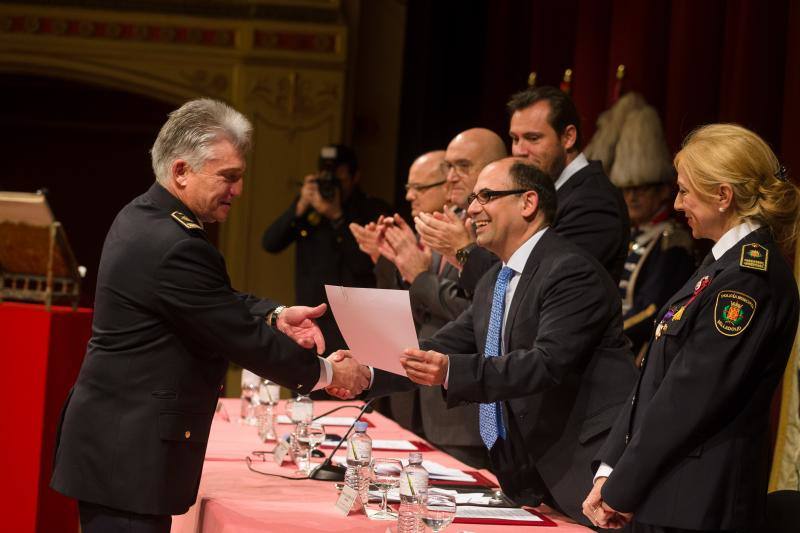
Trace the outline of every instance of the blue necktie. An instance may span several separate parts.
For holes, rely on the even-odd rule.
[[[501,269],[495,284],[484,353],[486,358],[499,356],[501,352],[502,332],[502,326],[504,311],[504,305],[506,289],[510,280],[514,273],[512,269],[506,266]],[[498,438],[505,438],[505,429],[502,416],[502,406],[500,402],[484,404],[479,405],[479,427],[481,438],[490,451]]]

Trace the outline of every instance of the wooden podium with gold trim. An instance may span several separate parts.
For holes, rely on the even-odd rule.
[[[63,228],[55,219],[43,194],[0,191],[0,329],[0,361],[3,369],[0,383],[6,399],[6,408],[0,418],[0,432],[3,436],[0,452],[3,461],[4,487],[13,488],[13,494],[2,499],[14,505],[13,511],[4,513],[4,527],[11,531],[77,531],[78,521],[75,503],[49,489],[59,416],[64,401],[77,376],[91,332],[92,310],[78,308],[80,274]]]

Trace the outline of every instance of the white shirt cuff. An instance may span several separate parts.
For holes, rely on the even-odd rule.
[[[448,389],[449,381],[450,366],[449,363],[449,355],[444,355],[446,356],[448,365],[447,366],[447,371],[443,384],[444,389],[446,390]]]
[[[318,381],[312,390],[317,390],[322,389],[328,387],[331,383],[333,375],[333,370],[331,362],[324,358],[318,357],[320,364],[320,376]]]
[[[609,477],[613,470],[611,466],[603,462],[602,462],[595,474],[593,480],[593,484],[596,483],[597,479],[601,477]]]

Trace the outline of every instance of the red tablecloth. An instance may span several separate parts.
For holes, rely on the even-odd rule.
[[[267,450],[273,448],[273,443],[263,444],[258,438],[256,428],[238,423],[239,399],[223,400],[232,422],[224,422],[218,416],[213,424],[197,502],[187,514],[173,517],[172,533],[240,533],[276,531],[317,531],[321,532],[360,531],[384,532],[388,529],[396,532],[396,522],[368,520],[364,515],[343,516],[333,507],[338,496],[333,483],[309,480],[293,481],[265,476],[249,471],[244,460],[245,456],[255,450]],[[364,416],[375,426],[367,431],[373,438],[414,440],[419,438],[378,413],[374,412]],[[540,532],[585,532],[589,530],[543,506],[536,510],[558,523],[558,528],[539,528]],[[492,532],[520,529],[524,526],[498,526],[467,524],[452,524],[447,531]],[[424,458],[451,467],[473,470],[441,451],[424,452]],[[290,475],[296,470],[296,466],[287,462],[280,468],[270,460],[253,464],[261,470]],[[333,402],[315,402],[314,414],[319,414],[338,404]],[[373,455],[381,457],[405,457],[408,453],[379,451]],[[345,409],[331,416],[356,416],[357,410]],[[288,433],[292,427],[286,425],[277,425],[278,433]],[[330,426],[328,432],[343,434],[347,429]],[[488,471],[481,471],[488,479],[496,480]],[[282,404],[276,410],[276,414],[284,412]]]

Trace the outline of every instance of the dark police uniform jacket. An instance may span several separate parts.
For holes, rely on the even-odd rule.
[[[63,410],[51,487],[76,499],[136,513],[164,515],[184,513],[195,502],[210,428],[229,359],[288,388],[309,392],[320,377],[320,359],[265,323],[264,316],[278,304],[238,293],[231,288],[223,257],[209,241],[192,213],[176,198],[157,183],[121,210],[106,237],[99,269],[92,334],[82,368]]]
[[[682,286],[695,270],[693,247],[693,240],[689,231],[675,220],[668,219],[643,225],[632,232],[629,251],[619,284],[622,301],[624,331],[633,344],[633,353],[638,356],[646,347],[649,341],[655,316],[660,307]]]
[[[657,314],[673,318],[659,321],[658,338],[652,337],[639,381],[597,458],[614,467],[601,492],[610,507],[622,512],[634,512],[634,520],[660,526],[702,530],[753,530],[763,514],[769,471],[770,448],[768,427],[771,398],[785,367],[793,343],[798,322],[798,289],[791,271],[766,227],[750,233],[709,266],[702,266]]]
[[[636,374],[627,340],[623,337],[620,302],[617,288],[599,262],[552,230],[546,230],[534,248],[522,272],[509,309],[504,336],[504,355],[487,359],[483,356],[494,287],[501,265],[497,265],[479,282],[471,307],[428,340],[421,343],[422,348],[450,354],[449,384],[445,395],[450,406],[471,402],[502,401],[508,438],[498,440],[490,453],[492,468],[506,494],[520,503],[533,503],[550,493],[560,508],[575,520],[588,524],[581,511],[581,503],[591,488],[590,464],[635,382]],[[409,380],[376,369],[370,395],[378,395]]]
[[[590,161],[588,165],[571,176],[557,191],[557,211],[552,228],[565,238],[588,252],[604,266],[615,282],[619,282],[628,251],[628,244],[630,237],[630,223],[627,208],[621,193],[610,181],[606,175],[599,161]],[[481,276],[499,259],[490,252],[480,247],[473,250],[469,255],[460,276],[459,283],[464,290],[472,292]]]

